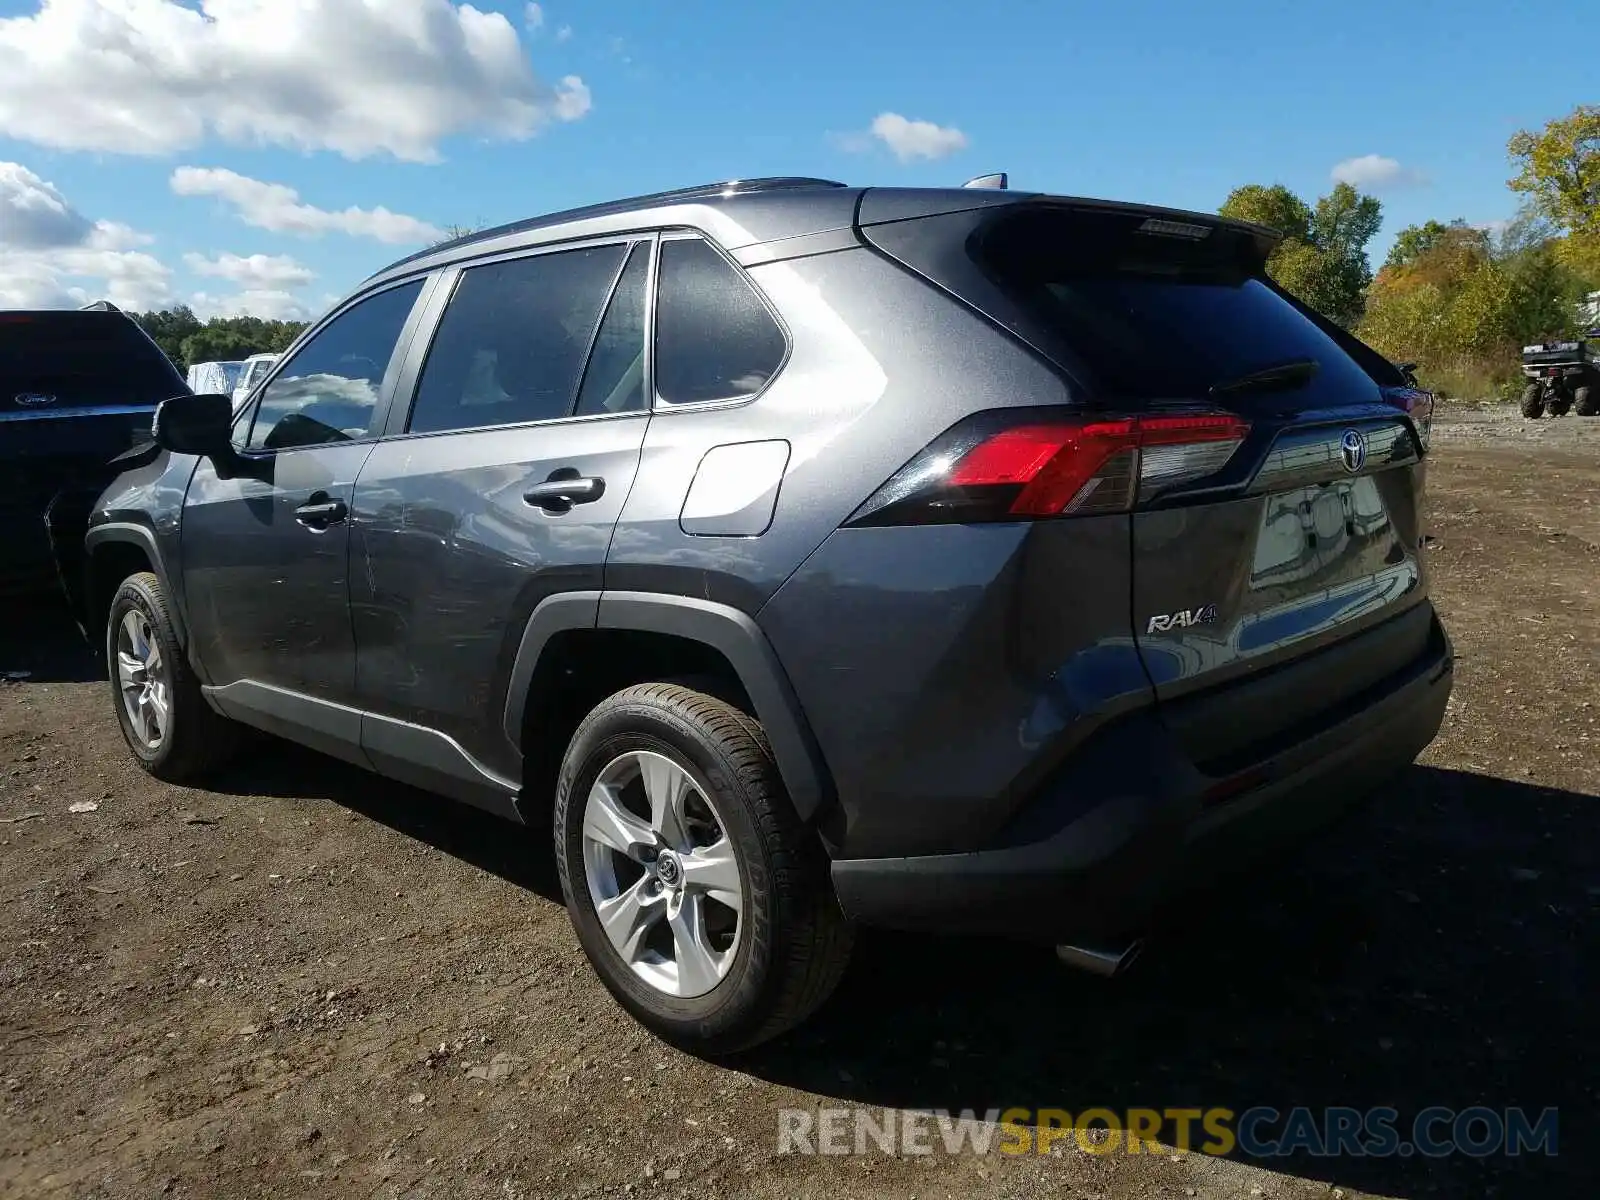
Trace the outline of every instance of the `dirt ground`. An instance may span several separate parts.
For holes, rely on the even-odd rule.
[[[136,771],[117,731],[106,687],[62,623],[32,611],[4,621],[0,670],[32,674],[0,685],[0,1196],[344,1197],[735,1196],[1033,1197],[1595,1196],[1596,1156],[1600,870],[1600,421],[1523,422],[1503,411],[1455,409],[1440,419],[1430,474],[1433,587],[1459,652],[1457,691],[1441,737],[1370,809],[1293,862],[1246,880],[1196,911],[1194,928],[1165,931],[1130,975],[1110,983],[1070,973],[1030,946],[865,935],[842,991],[805,1031],[730,1064],[713,1065],[667,1050],[624,1017],[585,967],[560,904],[544,830],[523,831],[276,742],[205,791],[161,785]],[[1560,1108],[1557,1157],[1279,1159],[1088,1155],[1064,1142],[1051,1156],[779,1156],[778,1109],[826,1104],[893,1108],[1354,1106]]]

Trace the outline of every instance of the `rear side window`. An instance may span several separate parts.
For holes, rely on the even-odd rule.
[[[410,432],[436,432],[531,422],[568,416],[574,407],[584,363],[628,247],[617,244],[564,251],[483,265],[464,270],[444,315],[420,378],[408,428]]]
[[[1318,364],[1316,373],[1292,394],[1296,404],[1325,399],[1334,403],[1369,397],[1375,381],[1327,334],[1259,278],[1259,251],[1252,236],[1225,228],[1156,221],[1142,214],[1034,209],[1001,219],[979,239],[973,252],[982,269],[1082,360],[1108,394],[1133,400],[1204,399],[1212,388],[1272,366],[1308,359]]]
[[[673,405],[740,399],[757,393],[782,365],[787,350],[784,334],[764,302],[744,275],[702,239],[666,240],[661,244],[656,322],[656,390],[662,402]]]
[[[110,405],[152,405],[186,390],[184,378],[154,343],[150,341],[130,318],[120,313],[67,311],[35,313],[0,313],[0,411]],[[18,404],[18,396],[32,400],[31,404]]]

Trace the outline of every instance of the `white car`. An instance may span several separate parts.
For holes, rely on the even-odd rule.
[[[243,369],[232,392],[235,411],[242,405],[256,385],[263,380],[279,357],[278,353],[252,355],[243,362]]]
[[[221,394],[232,395],[238,386],[246,364],[242,361],[218,361],[193,364],[187,370],[187,383],[191,391],[197,394]]]

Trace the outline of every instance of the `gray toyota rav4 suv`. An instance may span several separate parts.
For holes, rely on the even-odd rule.
[[[115,711],[134,755],[154,776],[192,780],[233,752],[242,726],[266,731],[522,822],[548,818],[572,924],[599,978],[634,1016],[664,1038],[712,1054],[752,1045],[803,1020],[840,978],[856,925],[1014,935],[1059,945],[1064,958],[1108,972],[1125,960],[1156,913],[1198,881],[1304,835],[1412,761],[1439,729],[1453,677],[1451,648],[1428,597],[1421,510],[1432,403],[1390,363],[1277,288],[1263,273],[1271,232],[1207,215],[982,187],[912,190],[769,178],[690,189],[536,218],[433,248],[378,273],[303,335],[236,414],[223,396],[177,396],[157,409],[154,446],[99,499],[86,540],[93,627],[103,628]]]

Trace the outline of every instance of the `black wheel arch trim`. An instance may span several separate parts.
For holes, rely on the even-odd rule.
[[[85,605],[89,601],[96,548],[106,544],[133,544],[143,550],[167,597],[169,614],[180,645],[187,651],[189,644],[185,606],[181,591],[174,587],[167,571],[154,531],[138,523],[117,521],[99,524],[90,528],[84,536],[85,558],[84,567]]]
[[[664,594],[607,590],[564,593],[549,597],[536,606],[527,623],[511,670],[504,712],[504,730],[514,744],[520,744],[530,684],[547,642],[558,633],[583,628],[623,630],[670,635],[703,644],[725,656],[747,694],[764,729],[791,800],[800,819],[810,821],[831,801],[831,785],[821,753],[782,665],[762,630],[749,615],[730,606],[699,598]]]

